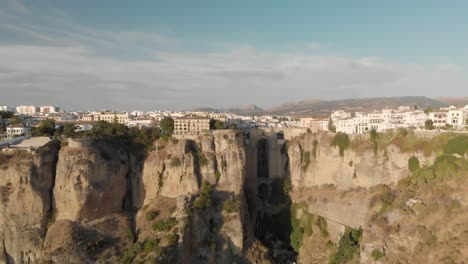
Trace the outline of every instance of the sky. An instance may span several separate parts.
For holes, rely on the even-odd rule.
[[[57,105],[63,109],[88,110],[150,110],[163,109],[176,110],[200,107],[226,108],[249,104],[267,108],[288,102],[315,99],[336,99],[389,96],[468,96],[468,1],[395,0],[317,1],[308,0],[282,1],[170,0],[166,1],[152,0],[129,1],[119,0],[0,0],[0,105]]]

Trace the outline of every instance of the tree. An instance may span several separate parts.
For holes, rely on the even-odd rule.
[[[425,128],[428,130],[432,130],[434,129],[433,122],[431,119],[429,119],[425,121]]]
[[[428,114],[432,112],[433,112],[433,108],[430,106],[428,107],[423,111],[427,114]]]
[[[76,131],[76,126],[74,124],[70,123],[65,123],[63,126],[62,131],[63,129],[62,133],[64,136],[69,138],[75,136],[76,134],[75,129]]]
[[[414,156],[412,156],[408,161],[408,166],[410,171],[413,172],[420,168],[420,163],[418,158]]]
[[[225,126],[224,122],[223,122],[219,120],[217,120],[211,119],[210,122],[210,129],[216,129],[214,130],[224,129],[225,127]]]
[[[332,132],[336,132],[336,127],[334,126],[332,118],[330,116],[328,126],[328,130]]]
[[[4,119],[7,119],[12,118],[12,117],[14,113],[10,111],[0,111],[0,117]]]
[[[13,125],[17,125],[24,124],[23,120],[18,116],[16,115],[14,115],[10,117],[10,124]]]
[[[164,117],[160,122],[160,127],[163,133],[170,134],[172,134],[174,130],[174,119],[170,117]]]
[[[41,121],[38,126],[33,128],[32,131],[32,135],[35,136],[46,136],[53,137],[56,131],[55,125],[55,121],[52,119],[46,119],[42,121]]]

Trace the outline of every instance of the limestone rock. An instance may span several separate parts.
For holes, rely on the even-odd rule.
[[[57,211],[57,220],[63,219],[76,220],[92,220],[123,210],[123,198],[127,190],[127,185],[126,178],[129,171],[128,158],[125,152],[110,147],[100,146],[90,148],[78,148],[66,147],[60,151],[55,185],[54,190],[55,203]]]
[[[51,204],[51,199],[50,197],[53,184],[57,154],[57,146],[52,144],[48,148],[34,154],[23,151],[18,151],[11,154],[0,153],[5,160],[2,161],[0,172],[0,249],[0,260],[8,259],[8,262],[19,263],[28,263],[35,262],[41,255],[42,243],[45,235]]]

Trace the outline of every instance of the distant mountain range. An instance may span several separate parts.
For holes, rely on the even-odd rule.
[[[253,104],[244,106],[237,108],[224,109],[202,108],[195,109],[196,111],[219,112],[229,112],[244,115],[265,115],[269,114],[274,115],[297,115],[301,116],[310,115],[327,115],[334,110],[357,111],[364,111],[375,110],[385,108],[392,108],[403,105],[417,106],[423,109],[430,107],[435,109],[446,106],[453,105],[460,107],[468,104],[468,97],[450,97],[430,98],[423,96],[407,96],[403,97],[385,97],[363,98],[336,100],[310,100],[286,103],[269,109],[263,109]]]

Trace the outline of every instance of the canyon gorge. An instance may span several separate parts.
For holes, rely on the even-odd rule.
[[[384,133],[349,136],[341,133],[317,133],[297,128],[254,128],[247,131],[219,130],[195,136],[181,136],[158,139],[148,151],[135,151],[126,145],[104,140],[70,139],[66,142],[56,140],[35,152],[16,151],[0,153],[0,263],[310,263],[467,263],[468,256],[468,135],[449,133],[421,135],[411,131],[401,130]]]

